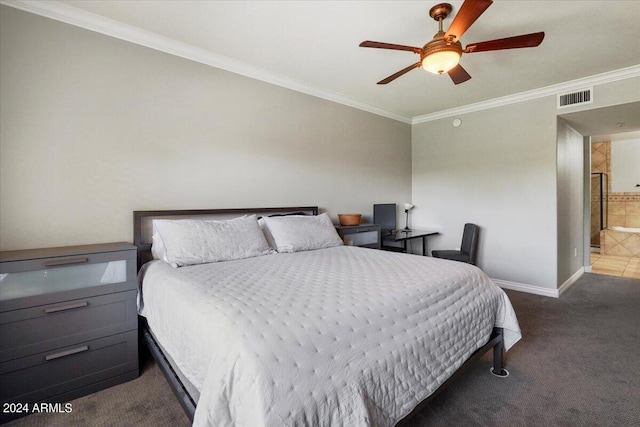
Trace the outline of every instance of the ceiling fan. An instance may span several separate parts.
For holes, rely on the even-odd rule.
[[[421,66],[428,71],[437,74],[448,73],[455,84],[460,84],[472,78],[459,63],[462,54],[497,50],[532,47],[540,45],[544,38],[544,32],[540,32],[475,43],[469,44],[463,49],[459,40],[464,33],[493,2],[492,0],[465,0],[453,20],[446,33],[442,30],[442,23],[452,11],[452,4],[442,3],[433,6],[428,14],[439,23],[439,30],[431,41],[427,42],[422,48],[410,46],[370,41],[364,41],[358,46],[363,47],[410,51],[420,55],[420,61],[405,68],[378,82],[378,84],[386,84],[412,70]]]

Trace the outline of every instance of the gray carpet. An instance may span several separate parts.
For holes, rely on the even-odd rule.
[[[560,298],[556,299],[511,291],[507,292],[513,304],[523,332],[523,339],[506,354],[506,363],[511,375],[504,379],[487,375],[491,359],[485,357],[416,417],[411,426],[632,426],[640,426],[640,280],[592,274],[585,274]]]
[[[489,373],[491,359],[487,355],[471,368],[447,390],[407,424],[412,427],[437,426],[640,426],[640,280],[590,274],[585,274],[559,299],[544,297],[512,291],[507,291],[517,313],[524,337],[505,357],[510,376],[506,378],[496,378]],[[16,426],[188,426],[188,421],[154,362],[146,362],[141,378],[74,401],[72,414],[33,415],[9,424]]]

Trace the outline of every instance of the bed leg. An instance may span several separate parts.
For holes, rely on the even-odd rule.
[[[509,375],[509,373],[504,367],[504,348],[503,333],[502,329],[499,329],[499,334],[500,338],[493,348],[493,365],[490,370],[493,375],[500,377],[505,377]]]

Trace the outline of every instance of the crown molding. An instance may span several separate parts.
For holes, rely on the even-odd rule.
[[[26,0],[0,0],[1,4],[79,27],[207,65],[296,91],[412,125],[468,113],[526,101],[591,86],[640,76],[640,65],[633,66],[537,89],[419,116],[409,117],[346,97],[239,61],[126,24],[56,1]]]
[[[568,92],[602,84],[636,77],[640,77],[640,65],[633,66],[569,81],[561,83],[515,94],[479,102],[424,115],[414,117],[411,123],[412,125],[436,120],[497,107],[508,105],[540,98],[548,96],[554,96],[560,93]]]
[[[349,98],[340,95],[236,60],[223,55],[218,54],[181,42],[126,24],[56,1],[24,0],[0,0],[1,4],[79,27],[190,60],[279,86],[316,97],[409,124],[411,124],[412,118]]]

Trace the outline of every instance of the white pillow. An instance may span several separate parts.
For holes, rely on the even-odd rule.
[[[263,217],[258,220],[258,224],[259,224],[262,230],[266,240],[270,248],[275,251],[276,250],[276,246],[272,236],[266,224],[265,218]]]
[[[152,220],[152,240],[151,253],[153,259],[159,259],[168,262],[166,255],[166,250],[164,244],[156,226],[156,220]]]
[[[160,247],[156,248],[155,254],[175,267],[205,263],[241,259],[269,254],[271,250],[257,221],[257,217],[253,215],[223,221],[203,220],[153,220],[155,242],[162,242],[158,244],[164,247],[164,258]]]
[[[326,213],[315,216],[296,216],[266,217],[264,220],[278,252],[293,252],[320,249],[343,245],[343,243],[329,217]]]
[[[166,250],[163,243],[162,239],[159,233],[158,233],[154,224],[153,226],[154,230],[152,238],[152,242],[151,251],[153,259],[159,259],[168,262],[166,255]]]

